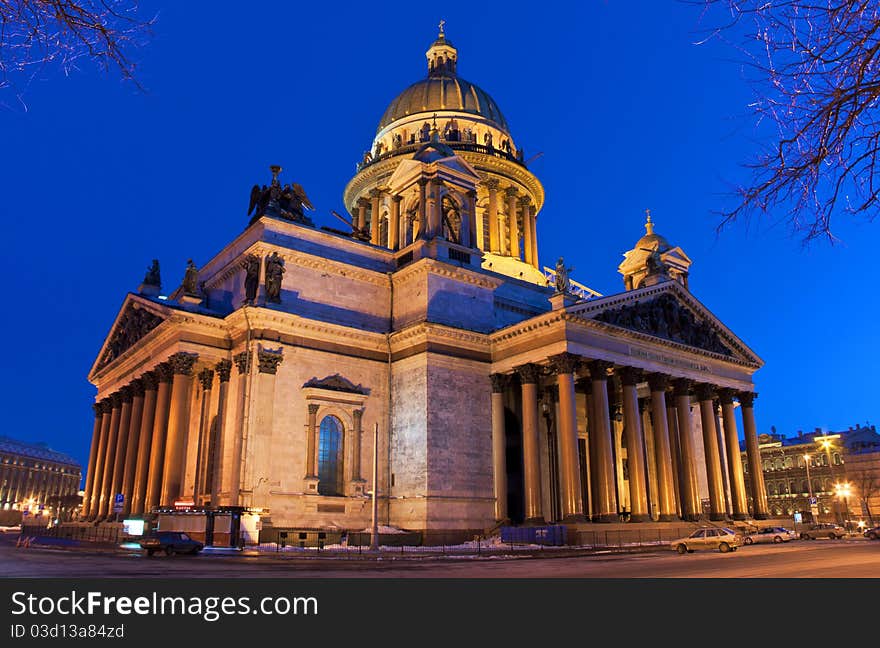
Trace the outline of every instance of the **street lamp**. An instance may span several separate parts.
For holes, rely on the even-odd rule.
[[[805,462],[807,483],[808,487],[810,509],[812,522],[817,522],[818,507],[814,501],[814,498],[810,474],[810,468],[811,454],[806,453],[802,456]]]
[[[849,517],[848,498],[851,493],[851,486],[849,482],[845,482],[841,483],[839,482],[835,484],[835,494],[844,501],[844,506],[845,526],[848,530],[850,526],[849,521]]]

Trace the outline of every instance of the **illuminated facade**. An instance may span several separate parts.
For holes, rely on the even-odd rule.
[[[249,227],[200,268],[192,268],[182,286],[163,297],[154,276],[127,297],[88,377],[98,389],[84,513],[91,520],[107,519],[116,492],[124,494],[124,515],[142,515],[182,499],[206,506],[242,506],[261,511],[263,527],[361,530],[370,525],[373,457],[376,461],[380,524],[444,536],[480,533],[501,522],[646,522],[747,516],[734,403],[742,414],[740,427],[754,448],[747,461],[758,461],[751,378],[763,362],[687,290],[691,259],[656,233],[652,221],[619,266],[625,291],[608,297],[570,279],[561,260],[540,264],[537,225],[545,194],[497,105],[484,90],[458,76],[458,52],[442,32],[427,51],[428,74],[393,100],[379,123],[373,142],[343,193],[350,229],[315,227],[302,208],[311,205],[298,185],[281,185],[276,166],[270,186],[254,187]],[[731,492],[732,511],[725,510],[725,488]]]
[[[44,511],[76,508],[81,478],[81,467],[72,457],[52,450],[43,444],[26,443],[6,437],[0,437],[0,510],[6,511],[10,510],[27,511],[34,514]]]

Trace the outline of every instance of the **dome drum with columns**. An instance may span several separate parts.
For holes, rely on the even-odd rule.
[[[458,53],[442,32],[428,52],[427,86],[447,88],[392,103],[375,141],[427,122],[429,129],[411,150],[392,149],[360,168],[344,190],[345,205],[353,215],[353,233],[319,227],[293,213],[309,203],[301,186],[277,181],[282,167],[272,166],[273,185],[251,190],[253,215],[229,243],[199,268],[189,262],[183,285],[162,296],[157,260],[138,290],[126,296],[88,375],[97,392],[82,517],[96,524],[113,524],[115,495],[124,495],[123,515],[154,520],[183,499],[195,504],[182,529],[201,539],[195,511],[248,511],[247,543],[259,540],[255,517],[264,530],[360,531],[372,522],[367,475],[376,456],[378,523],[420,532],[425,543],[469,539],[506,523],[566,522],[576,543],[593,523],[659,523],[768,517],[754,414],[754,374],[764,362],[689,292],[690,258],[655,232],[653,220],[619,266],[626,290],[605,296],[572,281],[560,256],[551,283],[539,268],[536,219],[544,201],[543,188],[521,161],[462,146],[443,125],[450,121],[510,137],[497,106],[473,91],[478,103],[445,95],[458,71]],[[231,531],[214,527],[215,543],[236,543]],[[748,475],[740,463],[738,429],[746,439]],[[748,500],[743,480],[749,478],[754,496]],[[173,530],[175,516],[161,521]]]
[[[428,77],[408,87],[392,101],[382,117],[373,144],[344,192],[344,202],[355,224],[374,245],[402,251],[420,239],[449,238],[481,253],[483,266],[506,275],[540,284],[547,283],[538,262],[537,217],[545,199],[542,185],[524,164],[522,150],[516,148],[507,124],[497,104],[485,91],[457,76],[458,53],[442,30],[427,52]],[[428,189],[424,194],[410,184],[403,190],[391,180],[402,165],[412,172],[412,161],[420,162]],[[469,186],[433,182],[439,167],[467,167],[474,178]],[[445,224],[448,218],[459,223],[463,212],[470,210],[467,237],[454,225],[451,232]],[[433,209],[438,211],[443,227],[428,224]]]

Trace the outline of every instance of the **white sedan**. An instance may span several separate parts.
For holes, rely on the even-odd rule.
[[[778,526],[762,527],[756,531],[744,536],[744,544],[748,545],[760,543],[771,543],[780,544],[798,538],[794,531]]]

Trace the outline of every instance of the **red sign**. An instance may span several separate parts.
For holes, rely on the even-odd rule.
[[[191,499],[183,499],[174,501],[174,506],[176,510],[186,510],[192,508],[194,505],[194,501]]]

